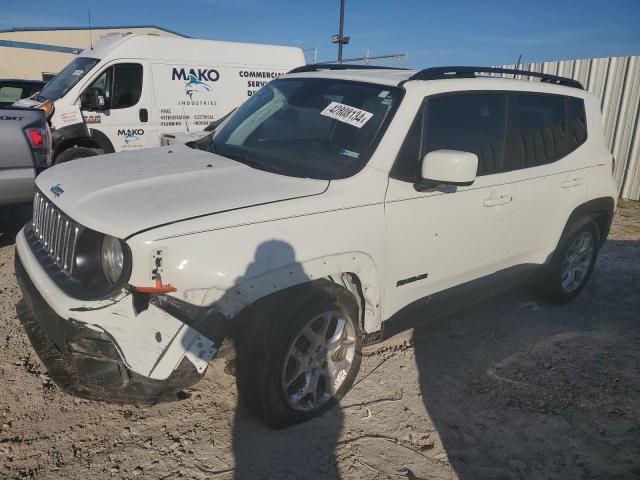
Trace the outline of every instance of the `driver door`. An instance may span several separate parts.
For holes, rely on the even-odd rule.
[[[427,98],[409,133],[390,176],[385,203],[388,245],[387,262],[385,315],[390,316],[401,308],[421,298],[481,279],[492,280],[504,249],[513,211],[514,187],[508,182],[510,174],[501,172],[504,140],[505,110],[506,95],[502,92],[457,92]],[[446,149],[473,152],[478,156],[478,175],[472,185],[463,187],[445,186],[418,192],[414,187],[425,153],[440,149]]]
[[[90,130],[96,130],[107,136],[116,151],[139,149],[153,145],[153,133],[149,129],[149,113],[146,108],[144,82],[144,68],[142,64],[133,62],[113,64],[106,68],[87,88],[84,93],[95,91],[104,101],[104,109],[88,110],[84,104],[81,108],[84,120]]]

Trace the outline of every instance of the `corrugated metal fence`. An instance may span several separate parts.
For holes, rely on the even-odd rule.
[[[621,197],[627,199],[640,200],[640,56],[618,57],[583,59],[523,64],[520,65],[520,69],[557,75],[573,78],[581,82],[587,90],[599,96],[603,115],[605,137],[610,150],[616,158],[615,179]],[[514,68],[516,65],[504,65],[503,68]]]

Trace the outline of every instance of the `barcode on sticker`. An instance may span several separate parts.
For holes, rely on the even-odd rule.
[[[320,114],[351,125],[360,128],[366,124],[367,122],[373,115],[372,113],[347,105],[336,102],[331,102]]]

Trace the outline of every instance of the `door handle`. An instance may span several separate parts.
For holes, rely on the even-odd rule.
[[[584,181],[580,178],[575,178],[573,179],[566,180],[561,182],[561,187],[564,188],[569,188],[582,185]]]
[[[139,111],[139,118],[141,122],[147,122],[148,120],[148,112],[146,108],[141,108]]]
[[[492,207],[510,203],[514,200],[513,199],[512,195],[502,195],[504,196],[495,197],[491,197],[483,201],[483,205],[486,207]]]

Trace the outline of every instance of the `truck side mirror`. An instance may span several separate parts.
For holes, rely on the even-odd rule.
[[[85,110],[94,111],[101,111],[106,109],[106,103],[105,98],[103,92],[99,89],[91,89],[86,91],[82,94],[80,98],[81,108]]]
[[[442,150],[431,151],[424,156],[421,168],[421,180],[416,185],[416,190],[420,191],[445,185],[452,186],[467,186],[472,184],[476,179],[478,164],[478,157],[475,153],[453,150]]]

